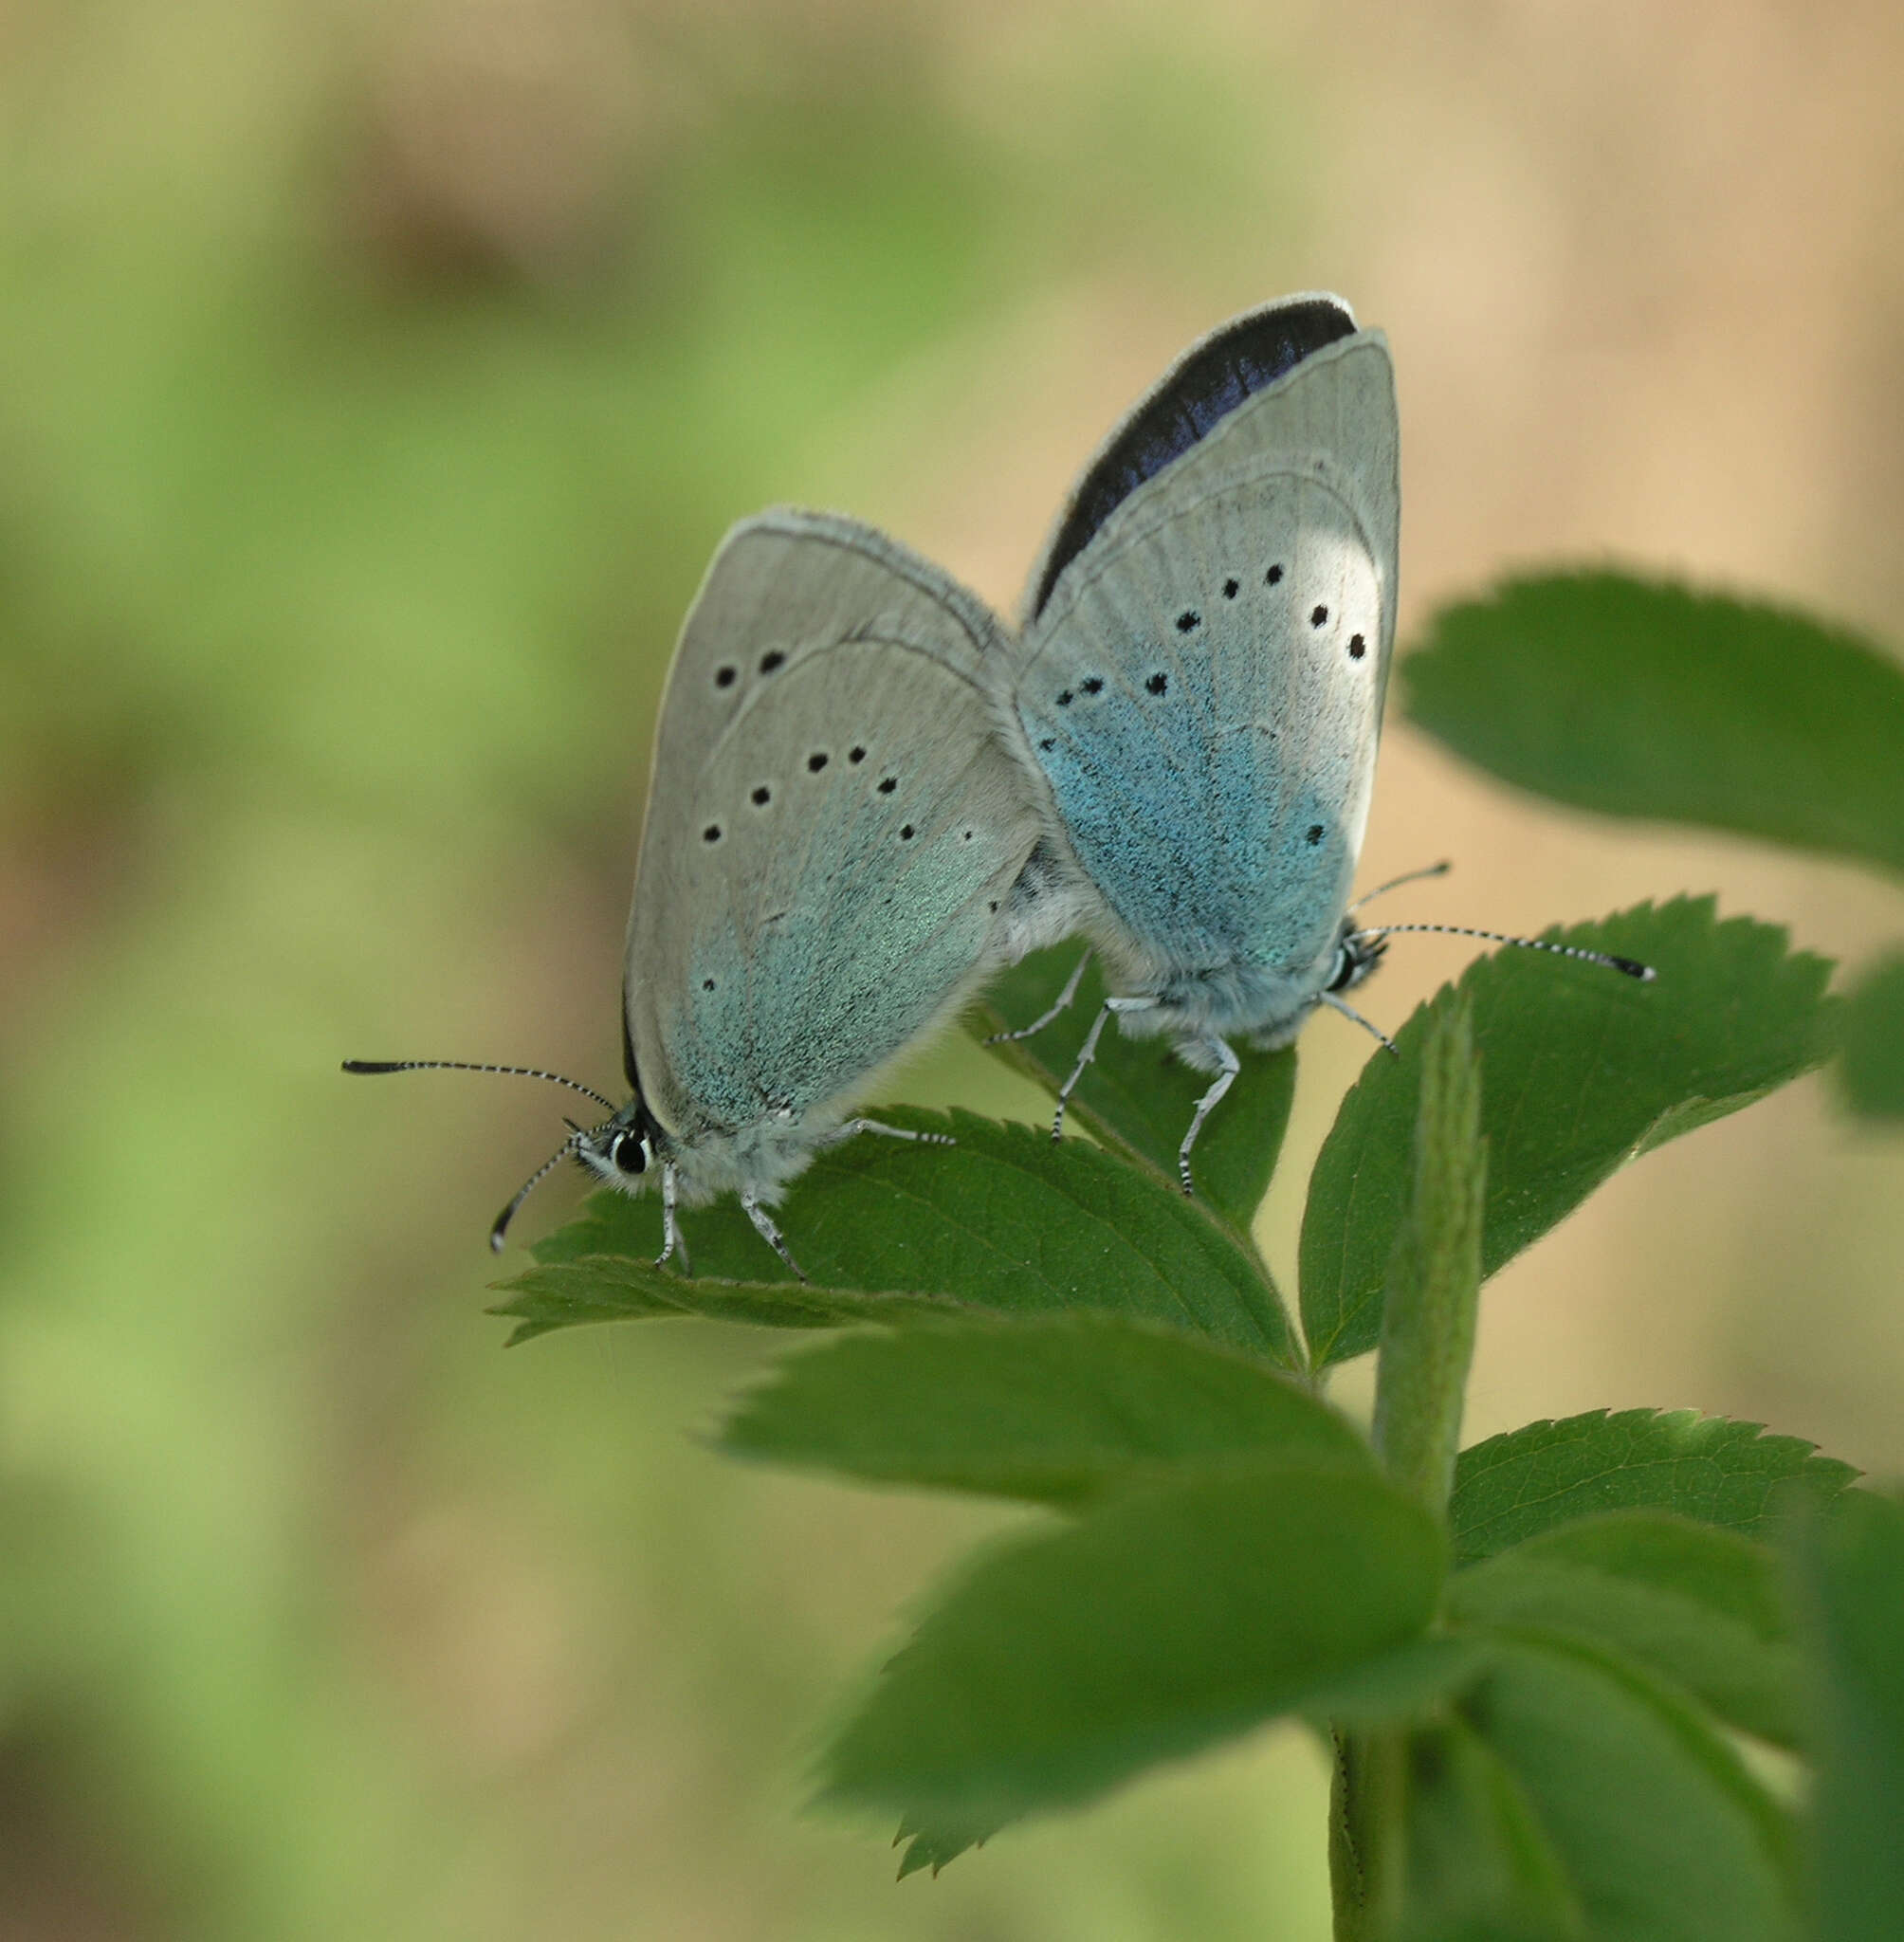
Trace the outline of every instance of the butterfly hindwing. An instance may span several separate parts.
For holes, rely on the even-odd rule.
[[[687,623],[664,705],[629,940],[626,1017],[648,1104],[670,1129],[740,1128],[777,1111],[800,1115],[851,1090],[956,1003],[988,962],[1000,907],[1039,834],[1035,815],[977,677],[1001,638],[989,611],[937,570],[872,530],[834,517],[777,512],[742,524],[721,549]]]

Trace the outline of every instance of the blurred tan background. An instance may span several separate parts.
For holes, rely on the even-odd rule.
[[[772,1344],[688,1325],[577,1332],[503,1355],[484,1225],[558,1134],[558,1102],[527,1085],[340,1079],[342,1054],[524,1058],[613,1083],[618,957],[652,707],[681,611],[724,525],[770,500],[833,504],[886,523],[1008,605],[1071,474],[1116,415],[1191,336],[1266,295],[1333,287],[1392,337],[1404,429],[1404,624],[1515,563],[1614,556],[1785,596],[1904,640],[1904,14],[1893,5],[901,5],[779,0],[13,0],[0,10],[0,1937],[1240,1939],[1325,1935],[1321,1762],[1295,1735],[1271,1735],[897,1888],[879,1834],[798,1818],[801,1764],[835,1694],[892,1639],[908,1598],[994,1514],[737,1471],[693,1439]],[[1765,1419],[1869,1466],[1904,1471],[1904,1148],[1847,1131],[1815,1081],[1646,1160],[1490,1291],[1472,1429],[1598,1405],[1689,1405]],[[1694,888],[1853,961],[1904,927],[1897,887],[1741,843],[1598,825],[1512,800],[1399,727],[1388,740],[1364,876],[1457,858],[1393,914],[1526,928]],[[1308,1033],[1292,1163],[1311,1153],[1366,1043],[1327,1016]],[[1028,1114],[1035,1104],[955,1044],[920,1061],[908,1095]],[[1391,1026],[1468,956],[1453,941],[1399,945],[1367,1004]],[[1272,1197],[1265,1237],[1290,1262],[1301,1164]],[[522,1223],[529,1236],[564,1218],[577,1187],[552,1182]]]

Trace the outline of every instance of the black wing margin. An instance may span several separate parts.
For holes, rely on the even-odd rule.
[[[1346,305],[1319,295],[1269,305],[1232,321],[1191,349],[1127,417],[1080,479],[1046,557],[1028,618],[1040,615],[1059,577],[1126,497],[1208,434],[1221,419],[1327,345],[1352,334],[1358,326]]]

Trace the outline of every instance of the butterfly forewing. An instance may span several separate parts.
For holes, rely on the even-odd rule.
[[[1138,960],[1183,972],[1237,961],[1304,971],[1331,947],[1364,834],[1393,627],[1399,504],[1393,377],[1380,334],[1360,333],[1327,343],[1284,376],[1217,417],[1188,449],[1124,494],[1057,575],[1018,651],[1012,704],[1076,860]],[[1158,393],[1133,415],[1167,416],[1168,397]],[[1095,494],[1088,472],[1066,522]]]

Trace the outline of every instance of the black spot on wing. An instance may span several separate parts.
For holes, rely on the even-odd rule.
[[[1284,305],[1238,321],[1196,352],[1135,413],[1082,480],[1055,540],[1033,602],[1034,618],[1041,613],[1059,576],[1125,499],[1176,458],[1188,451],[1232,412],[1323,347],[1352,333],[1356,325],[1346,308],[1319,298]]]

